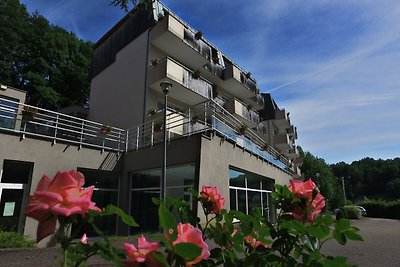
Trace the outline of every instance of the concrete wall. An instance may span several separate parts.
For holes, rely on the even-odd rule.
[[[0,134],[0,169],[3,169],[3,165],[4,159],[33,162],[34,164],[30,189],[30,195],[34,192],[41,177],[45,174],[50,177],[54,177],[57,171],[62,171],[75,170],[79,167],[108,170],[112,170],[118,168],[117,162],[118,156],[115,152],[100,152],[102,151],[83,147],[80,149],[76,146],[58,143],[53,145],[50,141],[28,138],[21,140],[19,135],[4,134]],[[24,234],[36,239],[37,221],[30,218],[26,218]],[[38,246],[45,246],[49,239],[49,237],[40,242]]]
[[[16,99],[21,103],[25,103],[26,96],[26,92],[15,88],[3,85],[1,85],[0,92],[0,96],[4,96]]]
[[[146,31],[120,51],[118,52],[115,62],[108,67],[92,79],[91,83],[89,120],[97,121],[106,124],[122,128],[129,128],[142,123],[145,110],[146,74],[148,63],[147,55],[148,45],[148,31]]]
[[[203,185],[213,185],[218,187],[225,199],[225,204],[224,208],[229,209],[230,205],[229,190],[229,166],[230,166],[273,179],[279,184],[289,184],[291,177],[290,175],[269,164],[244,150],[227,141],[225,141],[218,136],[214,136],[211,140],[205,138],[201,138],[200,166],[199,173],[199,191]],[[200,212],[199,215],[203,215]]]

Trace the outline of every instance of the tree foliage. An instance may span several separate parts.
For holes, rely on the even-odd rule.
[[[89,72],[92,49],[92,43],[79,40],[74,34],[59,27],[50,24],[47,19],[36,12],[32,14],[27,13],[26,7],[17,0],[0,0],[0,82],[27,91],[27,102],[38,106],[53,109],[73,104],[83,104],[87,100],[89,91]]]
[[[384,160],[380,159],[376,160],[372,158],[365,158],[359,161],[355,161],[350,164],[342,162],[331,165],[332,170],[337,177],[344,177],[345,181],[346,195],[347,193],[349,199],[355,200],[360,199],[361,196],[365,196],[375,198],[400,198],[400,158]]]
[[[327,201],[327,209],[333,209],[344,205],[344,197],[342,188],[339,179],[335,176],[330,167],[325,161],[324,159],[316,157],[309,152],[304,152],[300,147],[300,155],[303,159],[303,165],[301,166],[301,170],[305,178],[311,178],[315,181],[318,186],[320,190],[322,195],[324,195]]]

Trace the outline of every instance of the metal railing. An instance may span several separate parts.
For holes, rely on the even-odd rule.
[[[0,130],[17,133],[21,134],[22,139],[28,136],[33,136],[48,139],[55,143],[59,141],[76,144],[80,146],[88,146],[103,149],[121,151],[121,152],[126,150],[127,131],[126,130],[68,115],[52,111],[6,99],[0,97]]]
[[[269,145],[253,130],[247,129],[243,132],[241,129],[244,125],[228,111],[212,100],[210,100],[194,106],[182,112],[168,109],[167,116],[167,136],[168,140],[189,136],[194,134],[211,130],[218,132],[225,138],[235,142],[235,144],[260,157],[277,167],[287,172],[292,173],[290,161]],[[128,150],[133,150],[156,144],[162,142],[163,138],[163,134],[162,130],[163,120],[162,116],[149,116],[144,124],[128,129]]]

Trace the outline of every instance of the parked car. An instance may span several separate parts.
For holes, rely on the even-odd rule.
[[[362,216],[367,216],[367,212],[365,208],[361,206],[357,206],[357,207],[360,211]]]

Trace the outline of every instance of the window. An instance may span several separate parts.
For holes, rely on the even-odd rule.
[[[251,213],[255,209],[260,209],[262,213],[269,221],[274,221],[275,213],[271,195],[273,188],[274,180],[266,177],[247,172],[232,167],[229,169],[230,207],[233,210],[237,210],[247,214]]]
[[[135,228],[131,228],[131,233],[134,233],[138,231],[157,231],[159,227],[157,206],[152,203],[152,198],[160,198],[160,186],[161,168],[156,169],[146,170],[136,172],[132,174],[131,185],[131,214],[141,227]],[[167,195],[177,198],[181,198],[186,200],[191,201],[191,196],[186,190],[194,186],[195,174],[195,164],[187,164],[185,165],[167,167]]]
[[[96,203],[99,208],[105,208],[109,204],[118,205],[118,196],[119,176],[118,172],[109,171],[93,169],[81,168],[76,169],[85,175],[85,181],[84,188],[92,185],[96,186],[95,187],[92,198],[92,201]],[[116,232],[116,215],[110,216],[98,217],[95,222],[98,227],[103,231],[105,235],[114,235]],[[79,236],[85,233],[91,236],[97,236],[96,232],[88,225],[86,225],[81,228]],[[73,226],[73,232],[74,228],[79,226],[79,222],[78,224]]]
[[[3,96],[0,96],[0,128],[14,129],[15,125],[15,120],[18,109],[18,99],[11,98]],[[11,102],[11,101],[15,101],[16,102]]]

